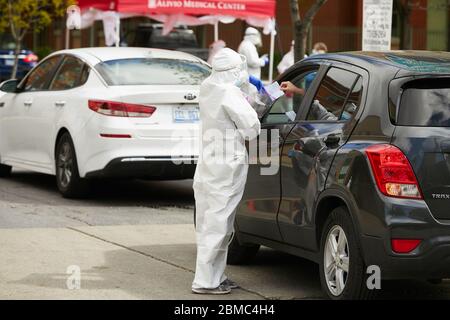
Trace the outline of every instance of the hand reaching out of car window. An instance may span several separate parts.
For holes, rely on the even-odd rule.
[[[305,92],[305,90],[296,86],[291,82],[290,81],[286,81],[281,83],[280,88],[286,95],[291,95],[298,94],[304,96]]]

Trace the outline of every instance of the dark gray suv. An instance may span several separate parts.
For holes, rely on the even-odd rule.
[[[380,271],[382,279],[408,279],[419,278],[437,280],[450,276],[450,53],[404,51],[400,52],[357,52],[314,56],[297,63],[279,78],[277,82],[290,81],[304,93],[282,97],[273,103],[261,120],[263,129],[279,129],[279,169],[275,175],[261,175],[266,159],[258,159],[259,164],[250,166],[246,190],[236,215],[236,236],[230,246],[228,261],[232,265],[247,262],[257,251],[260,244],[312,260],[319,264],[322,287],[331,299],[367,298],[373,293],[366,284],[368,276]],[[274,143],[269,134],[265,143],[270,152]]]

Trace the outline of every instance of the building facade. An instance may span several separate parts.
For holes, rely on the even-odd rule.
[[[313,23],[308,42],[309,47],[314,43],[320,41],[326,43],[330,51],[348,51],[361,49],[362,9],[363,0],[328,0],[317,15]],[[411,3],[410,27],[411,49],[430,50],[449,50],[449,36],[448,32],[449,22],[449,6],[446,0],[399,0]],[[47,52],[64,48],[65,23],[63,18],[53,22],[51,26],[39,34],[31,34],[26,37],[26,45],[42,55]],[[276,41],[277,60],[289,49],[292,38],[292,26],[288,0],[277,0],[277,27],[278,33]],[[104,40],[103,27],[101,22],[97,22],[93,27],[80,31],[72,31],[70,43],[71,48],[89,46],[104,46]],[[246,27],[245,23],[239,20],[232,24],[226,25],[220,24],[220,38],[226,41],[227,45],[234,49],[238,47]],[[399,49],[400,44],[402,20],[401,11],[397,6],[398,1],[394,0],[394,7],[392,41],[393,49]],[[140,23],[149,21],[145,18],[132,18],[123,20],[122,25],[122,35],[127,40],[132,38],[134,28]],[[213,26],[194,27],[201,46],[207,47],[213,40]],[[314,0],[302,0],[300,9],[303,15]],[[269,47],[269,36],[263,36],[264,44],[262,51],[267,52]]]

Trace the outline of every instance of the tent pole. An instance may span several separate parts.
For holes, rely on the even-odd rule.
[[[270,84],[273,80],[273,74],[274,60],[275,42],[275,36],[276,32],[274,27],[271,31],[270,38],[270,51],[269,70],[269,78]],[[274,20],[274,24],[275,26],[275,22]]]
[[[120,18],[119,14],[116,13],[116,41],[115,46],[118,47],[120,46]]]
[[[214,25],[214,41],[218,41],[219,39],[219,23],[217,20]]]

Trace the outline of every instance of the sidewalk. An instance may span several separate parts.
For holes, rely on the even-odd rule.
[[[317,267],[312,263],[267,249],[263,250],[253,265],[228,267],[228,275],[243,287],[229,295],[218,297],[193,295],[190,290],[195,264],[195,236],[192,225],[188,224],[179,225],[150,225],[50,228],[0,229],[0,255],[2,259],[0,266],[0,299],[200,299],[271,299],[318,298],[322,296],[319,286]],[[81,269],[80,289],[69,290],[66,283],[69,276],[66,272],[69,266],[77,266]],[[296,271],[302,269],[301,275]]]

